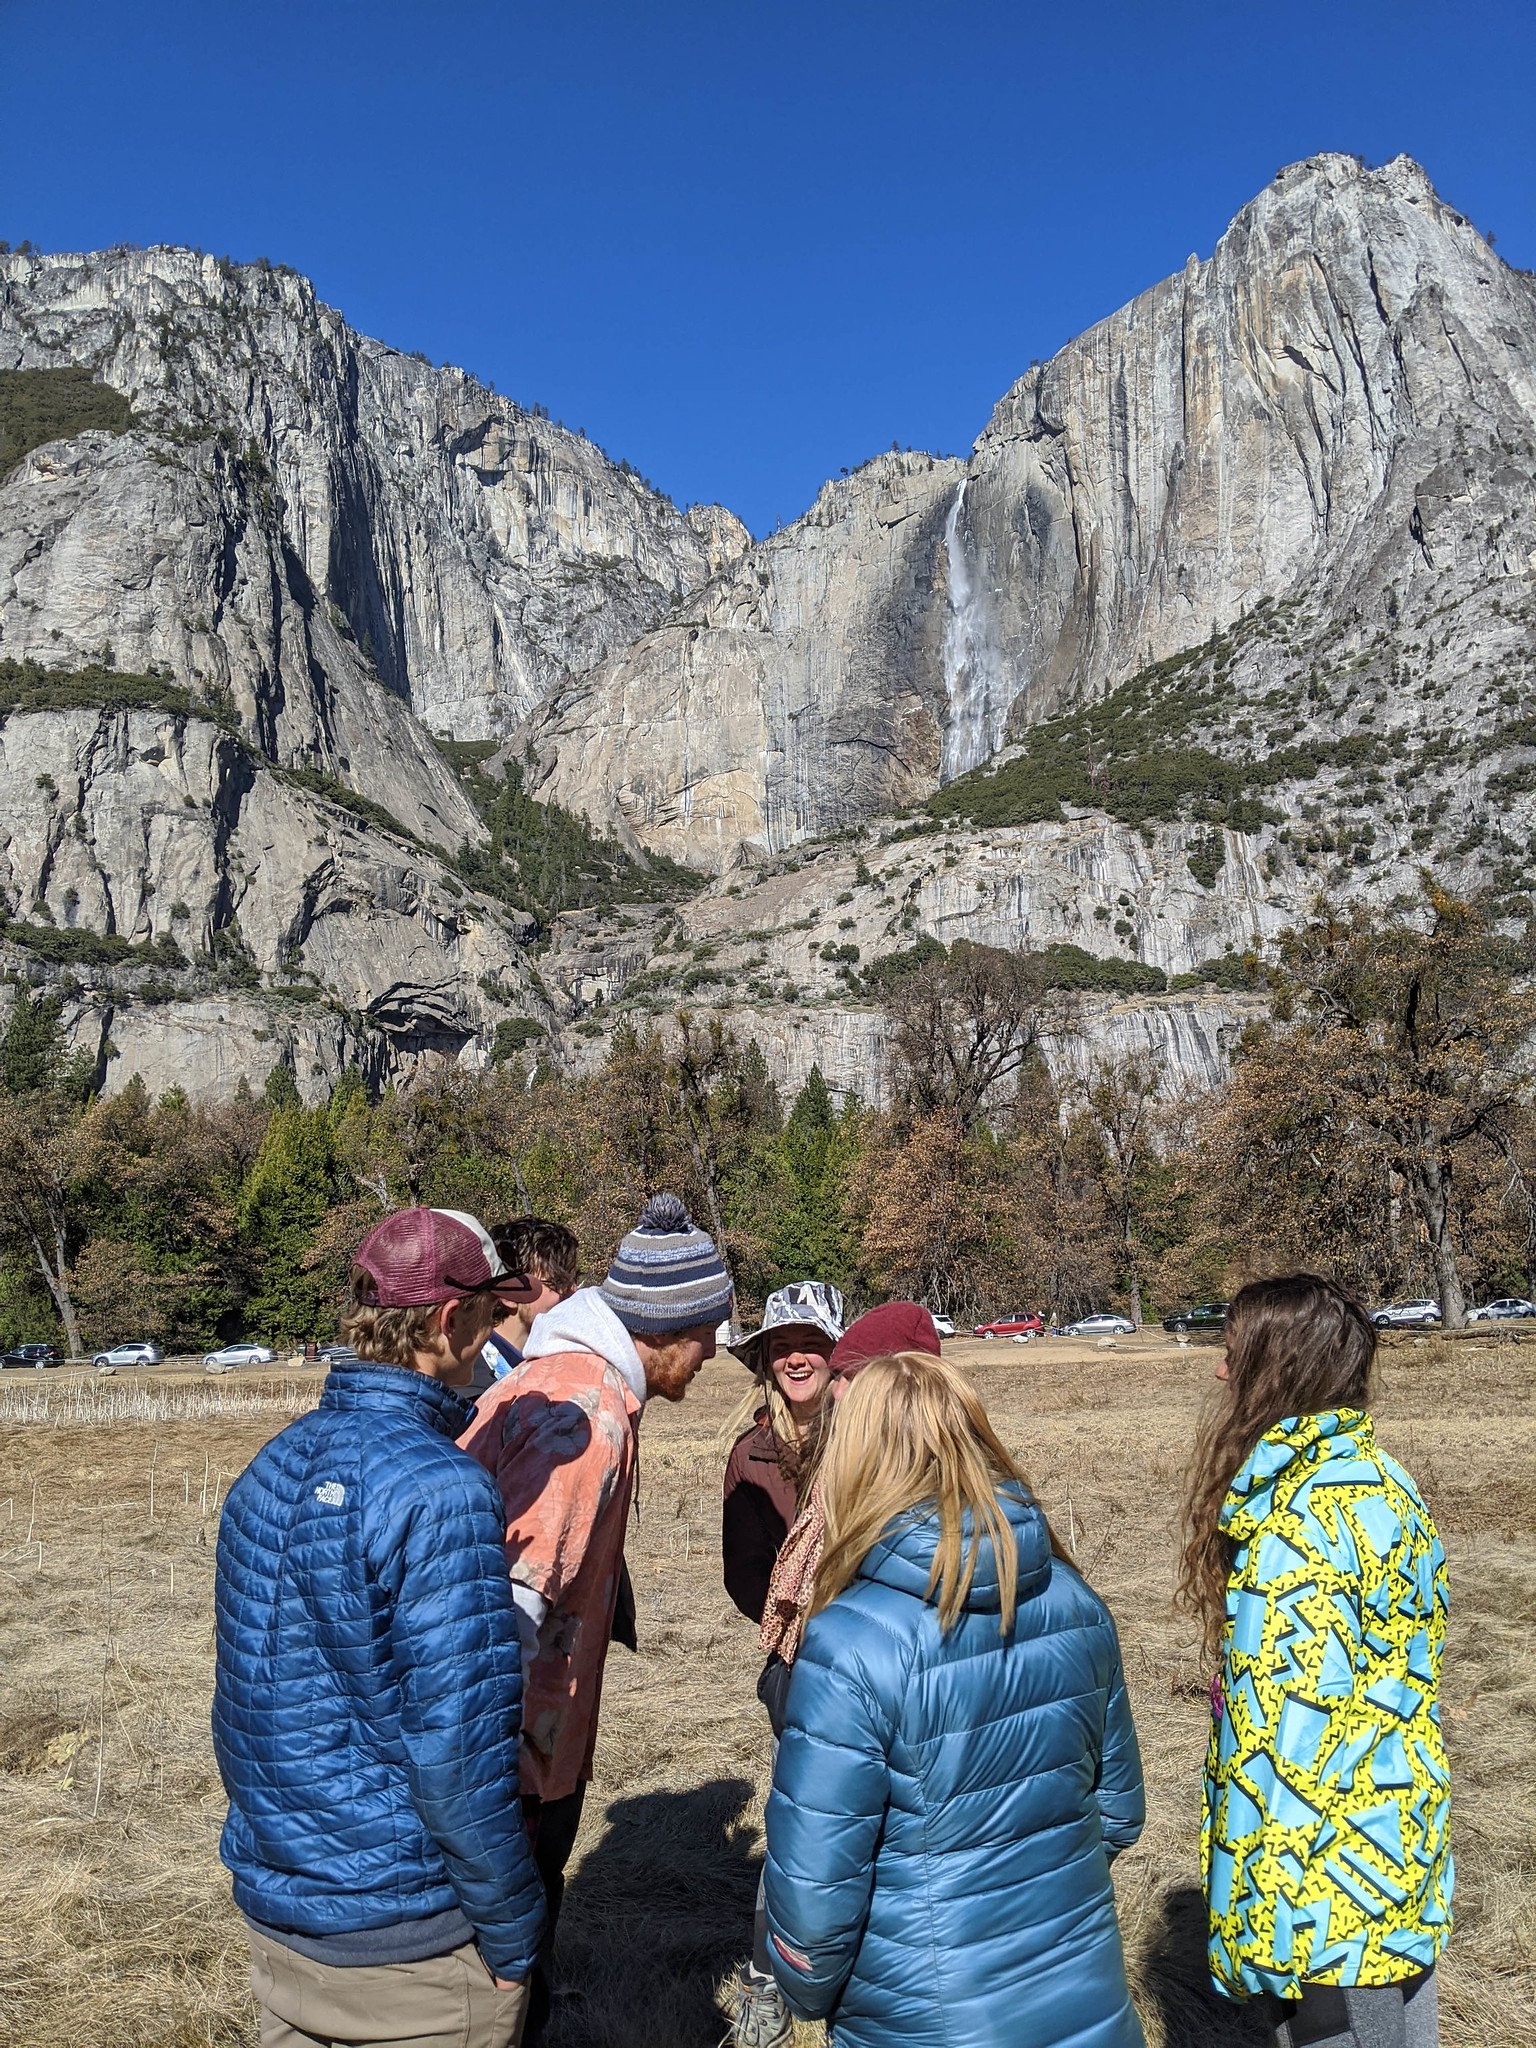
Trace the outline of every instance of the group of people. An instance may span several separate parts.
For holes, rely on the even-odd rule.
[[[646,1401],[683,1399],[733,1304],[720,1251],[674,1196],[653,1196],[599,1285],[577,1288],[580,1247],[562,1226],[524,1217],[490,1233],[465,1212],[417,1208],[387,1216],[357,1248],[345,1340],[316,1409],[273,1438],[230,1491],[218,1544],[214,1742],[230,1805],[221,1848],[248,1931],[263,2048],[503,2048],[540,2039],[550,2021],[556,1921],[593,1760],[607,1651],[637,1638],[623,1551]],[[795,2017],[826,2020],[837,2048],[1140,2048],[1109,1870],[1144,1825],[1143,1774],[1115,1630],[920,1304],[888,1303],[849,1323],[837,1288],[810,1278],[769,1296],[759,1325],[732,1345],[752,1383],[725,1465],[722,1546],[726,1591],[756,1631],[774,1757],[763,1881],[730,2032],[736,2048],[788,2048]],[[1202,1845],[1211,1974],[1220,1991],[1259,2007],[1289,2048],[1429,2048],[1437,2040],[1434,1967],[1450,1931],[1448,1783],[1436,1692],[1448,1604],[1443,1550],[1413,1480],[1376,1446],[1367,1409],[1376,1333],[1358,1304],[1327,1280],[1301,1273],[1244,1287],[1232,1302],[1217,1398],[1192,1455],[1182,1582],[1214,1669]]]

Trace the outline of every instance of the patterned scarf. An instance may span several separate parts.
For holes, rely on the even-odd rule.
[[[785,1664],[792,1664],[797,1654],[814,1589],[825,1540],[825,1517],[819,1481],[815,1484],[779,1552],[770,1579],[769,1591],[760,1632],[760,1644],[766,1654],[777,1654]]]

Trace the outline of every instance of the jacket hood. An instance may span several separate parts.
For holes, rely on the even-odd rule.
[[[858,1575],[926,1600],[939,1534],[937,1511],[926,1505],[908,1511],[891,1522],[863,1561]],[[1017,1592],[1020,1600],[1042,1591],[1049,1580],[1052,1558],[1046,1518],[1023,1489],[1010,1483],[998,1489],[997,1500],[1013,1532],[1018,1570]],[[964,1604],[966,1612],[999,1612],[1001,1605],[995,1549],[990,1538],[981,1539],[973,1576]],[[969,1548],[974,1521],[968,1512],[963,1521],[962,1557]]]
[[[1375,1454],[1374,1432],[1369,1416],[1359,1409],[1347,1409],[1283,1418],[1263,1435],[1232,1480],[1219,1517],[1220,1531],[1241,1544],[1250,1541],[1272,1512],[1278,1485],[1297,1466],[1319,1466],[1331,1458],[1369,1457]]]
[[[473,1403],[445,1384],[413,1369],[381,1362],[353,1359],[336,1361],[330,1366],[319,1403],[321,1409],[414,1408],[426,1426],[455,1439],[467,1425]]]
[[[525,1360],[572,1352],[598,1355],[620,1373],[638,1404],[644,1406],[647,1396],[644,1368],[632,1337],[596,1287],[579,1290],[534,1319],[523,1353]]]

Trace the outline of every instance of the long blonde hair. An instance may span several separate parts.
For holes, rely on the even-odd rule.
[[[863,1367],[837,1409],[820,1463],[819,1482],[825,1518],[825,1541],[810,1612],[819,1611],[846,1589],[892,1519],[925,1505],[937,1515],[939,1536],[926,1595],[937,1604],[940,1629],[947,1634],[964,1608],[983,1541],[992,1543],[998,1577],[1002,1635],[1012,1631],[1017,1602],[1017,1553],[1014,1533],[997,1499],[998,1487],[1012,1484],[1034,1499],[1024,1474],[995,1434],[973,1386],[958,1368],[933,1354],[912,1352],[879,1357]],[[1066,1557],[1047,1522],[1053,1555]],[[970,1542],[965,1542],[965,1515],[971,1518]]]

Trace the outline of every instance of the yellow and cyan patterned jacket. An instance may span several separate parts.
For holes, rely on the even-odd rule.
[[[1209,1959],[1215,1983],[1230,1996],[1299,1997],[1303,1981],[1350,1986],[1399,1982],[1432,1963],[1450,1936],[1453,1869],[1448,1843],[1449,1781],[1436,1700],[1449,1597],[1443,1547],[1411,1477],[1377,1448],[1369,1416],[1345,1409],[1284,1420],[1264,1435],[1233,1481],[1220,1524],[1236,1544],[1206,1773],[1202,1863],[1210,1920]]]

